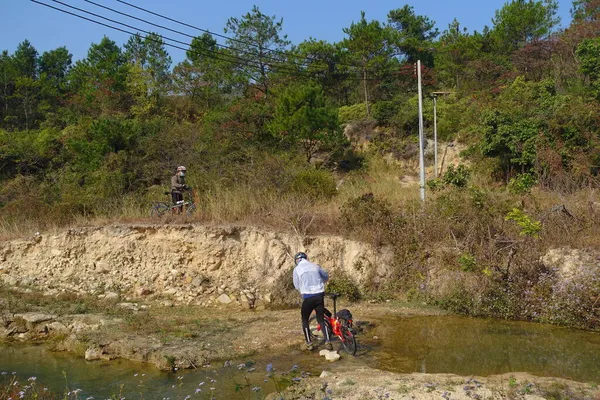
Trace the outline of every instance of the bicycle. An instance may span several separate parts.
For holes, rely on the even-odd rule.
[[[342,295],[335,293],[328,293],[324,295],[333,298],[333,314],[326,309],[325,312],[324,319],[331,333],[339,338],[346,353],[353,356],[356,355],[357,345],[353,323],[352,315],[348,309],[343,309],[337,312],[336,305],[336,299]],[[311,337],[311,340],[324,340],[324,336],[321,330],[321,326],[316,319],[316,315],[312,315],[309,319],[309,329]]]
[[[182,213],[184,208],[187,216],[192,215],[196,209],[191,192],[187,191],[186,200],[182,200],[174,204],[170,201],[168,202],[159,202],[153,203],[152,207],[150,211],[150,216],[159,218],[163,216],[167,211]],[[164,191],[164,195],[171,196],[171,192]]]

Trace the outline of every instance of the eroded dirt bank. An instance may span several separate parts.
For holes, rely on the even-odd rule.
[[[30,238],[0,243],[0,281],[10,286],[40,288],[47,296],[67,291],[77,293],[114,297],[115,292],[121,297],[141,298],[165,295],[178,303],[204,305],[214,302],[219,295],[225,294],[235,301],[248,303],[252,307],[255,301],[266,303],[273,301],[272,293],[279,286],[288,286],[293,254],[299,250],[307,251],[312,259],[327,267],[332,274],[347,273],[358,285],[375,284],[386,277],[392,254],[384,249],[376,249],[366,244],[332,236],[301,237],[291,234],[264,231],[247,227],[209,227],[194,225],[137,225],[133,226],[112,226],[74,229],[55,234],[37,234]]]

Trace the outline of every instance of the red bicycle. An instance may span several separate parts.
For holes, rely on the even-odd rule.
[[[336,307],[336,299],[342,295],[335,293],[328,293],[324,295],[333,299],[333,315],[329,310],[325,309],[324,319],[331,333],[339,338],[346,353],[354,356],[356,353],[357,345],[353,323],[352,315],[348,309],[343,309],[337,312]],[[316,318],[316,314],[313,314],[309,319],[309,330],[311,335],[311,339],[324,340],[324,335]]]

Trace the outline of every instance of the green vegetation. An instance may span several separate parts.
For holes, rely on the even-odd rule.
[[[91,45],[86,59],[74,61],[65,47],[39,54],[31,42],[23,41],[12,55],[5,50],[0,56],[0,236],[11,237],[70,224],[145,219],[151,202],[159,200],[176,165],[188,165],[189,183],[198,194],[197,221],[253,223],[307,234],[333,232],[392,248],[396,258],[392,279],[373,284],[373,292],[405,293],[469,314],[540,320],[592,328],[600,327],[596,298],[570,298],[539,260],[550,247],[597,245],[600,234],[599,214],[593,199],[600,169],[599,1],[578,0],[573,3],[573,22],[558,32],[555,0],[512,0],[495,13],[492,26],[471,34],[456,21],[440,32],[429,18],[415,14],[411,6],[389,11],[387,21],[369,20],[365,13],[343,30],[346,36],[338,44],[311,39],[292,47],[284,34],[283,21],[254,9],[243,16],[229,18],[225,30],[231,38],[223,48],[208,33],[194,38],[183,62],[174,66],[160,35],[132,36],[123,49],[107,37]],[[430,93],[442,90],[451,94],[438,99],[439,137],[463,148],[461,164],[448,164],[439,179],[429,181],[428,202],[420,205],[416,185],[400,187],[399,178],[409,175],[417,155],[418,118],[414,63],[423,60],[426,131],[433,121]],[[429,292],[431,256],[456,269],[446,292]],[[591,305],[572,318],[568,315],[578,301]],[[552,310],[544,301],[562,293],[565,297]],[[597,281],[591,280],[588,293],[597,293]],[[551,212],[558,202],[566,212]]]

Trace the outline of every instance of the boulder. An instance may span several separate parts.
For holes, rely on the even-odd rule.
[[[224,293],[217,297],[216,301],[222,304],[228,304],[232,303],[232,299],[226,294]]]

